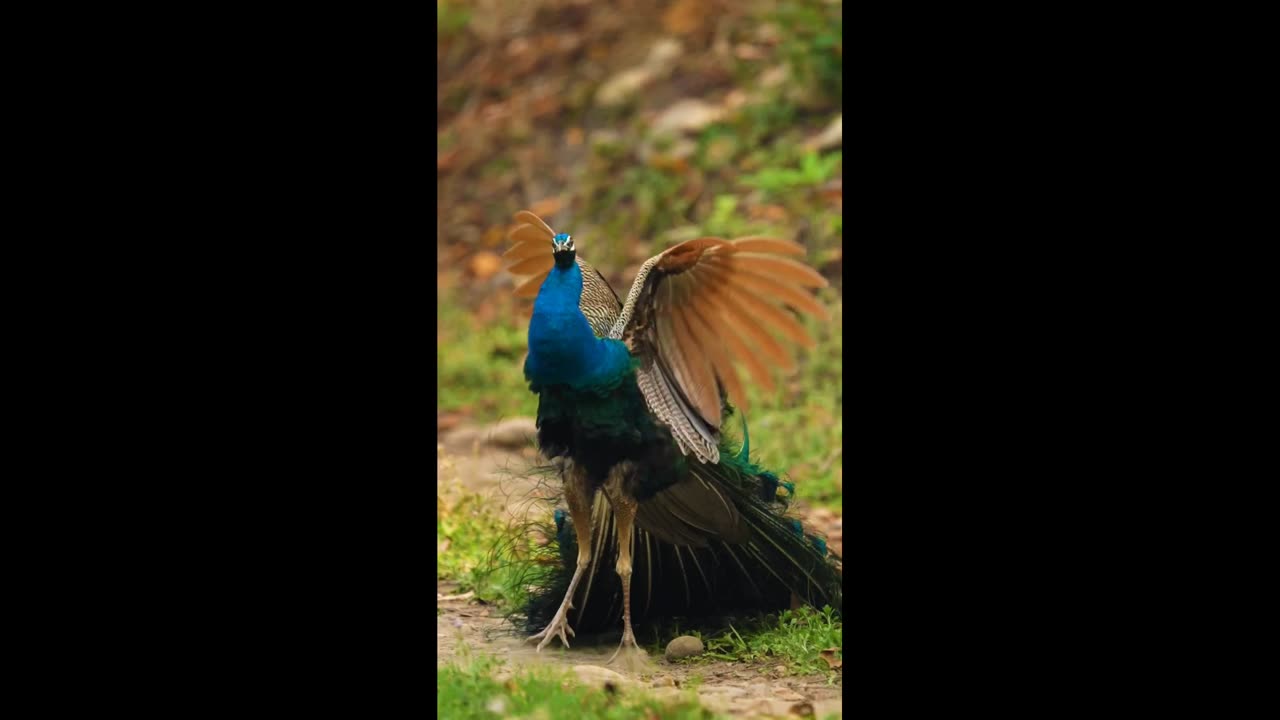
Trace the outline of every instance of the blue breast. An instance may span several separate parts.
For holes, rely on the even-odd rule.
[[[529,354],[525,364],[525,376],[535,387],[550,384],[565,384],[577,389],[615,382],[620,375],[631,368],[630,354],[623,342],[597,338],[578,306],[581,297],[582,279],[580,269],[574,264],[567,268],[553,268],[542,286],[536,299],[528,333]]]

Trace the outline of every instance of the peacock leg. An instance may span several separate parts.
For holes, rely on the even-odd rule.
[[[569,462],[564,484],[564,494],[577,539],[578,553],[576,568],[567,592],[556,614],[544,630],[528,638],[529,641],[541,639],[536,649],[539,653],[557,635],[566,648],[570,646],[565,633],[571,636],[575,635],[567,620],[568,610],[572,608],[572,598],[581,579],[591,561],[591,515],[590,511],[593,493],[585,472],[575,464]]]
[[[639,650],[632,628],[631,613],[630,583],[632,571],[632,553],[634,542],[634,521],[637,510],[637,503],[635,499],[628,496],[615,484],[615,492],[611,497],[616,520],[617,543],[619,548],[616,569],[621,579],[623,592],[623,612],[624,628],[620,646],[608,662],[613,662],[624,649],[629,647]]]

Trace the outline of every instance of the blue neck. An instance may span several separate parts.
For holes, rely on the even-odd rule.
[[[566,268],[554,267],[542,285],[535,301],[528,334],[529,354],[525,364],[525,377],[537,388],[543,385],[563,384],[578,388],[611,383],[630,367],[630,354],[620,341],[597,338],[579,307],[582,289],[582,274],[575,262]]]

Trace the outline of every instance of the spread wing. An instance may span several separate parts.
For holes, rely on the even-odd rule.
[[[795,366],[787,345],[814,346],[814,341],[786,308],[828,319],[826,312],[808,290],[829,284],[813,268],[787,256],[804,255],[803,247],[793,242],[761,237],[745,237],[729,241],[718,238],[702,238],[681,243],[648,260],[639,271],[609,337],[623,340],[641,361],[636,378],[651,410],[669,426],[682,450],[706,462],[719,462],[718,442],[725,394],[736,406],[747,409],[746,396],[734,365],[741,364],[748,370],[750,378],[768,390],[773,390],[772,369],[792,370]]]
[[[527,278],[518,282],[515,292],[516,297],[535,298],[555,263],[552,249],[553,229],[536,215],[528,211],[521,211],[514,216],[518,226],[508,235],[515,245],[502,256],[507,270],[513,275]],[[579,257],[576,261],[583,278],[583,290],[579,306],[597,337],[603,337],[614,324],[623,304],[602,274]]]

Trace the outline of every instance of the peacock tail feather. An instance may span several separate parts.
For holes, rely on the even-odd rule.
[[[688,468],[696,482],[714,485],[746,521],[747,536],[738,543],[722,539],[686,544],[667,542],[639,526],[633,531],[632,618],[639,625],[675,617],[694,619],[718,617],[736,612],[784,610],[793,606],[793,593],[803,603],[842,611],[842,594],[839,558],[830,553],[820,535],[805,533],[799,520],[786,514],[795,486],[749,461],[744,453],[725,439],[719,464],[689,463]],[[579,633],[594,633],[616,628],[622,605],[622,585],[614,568],[618,539],[612,508],[602,493],[595,498],[592,510],[592,562],[575,594],[568,622]],[[562,510],[555,511],[555,542],[561,561],[545,584],[531,594],[525,608],[525,625],[530,632],[543,628],[556,612],[573,575],[577,546],[571,518]]]

